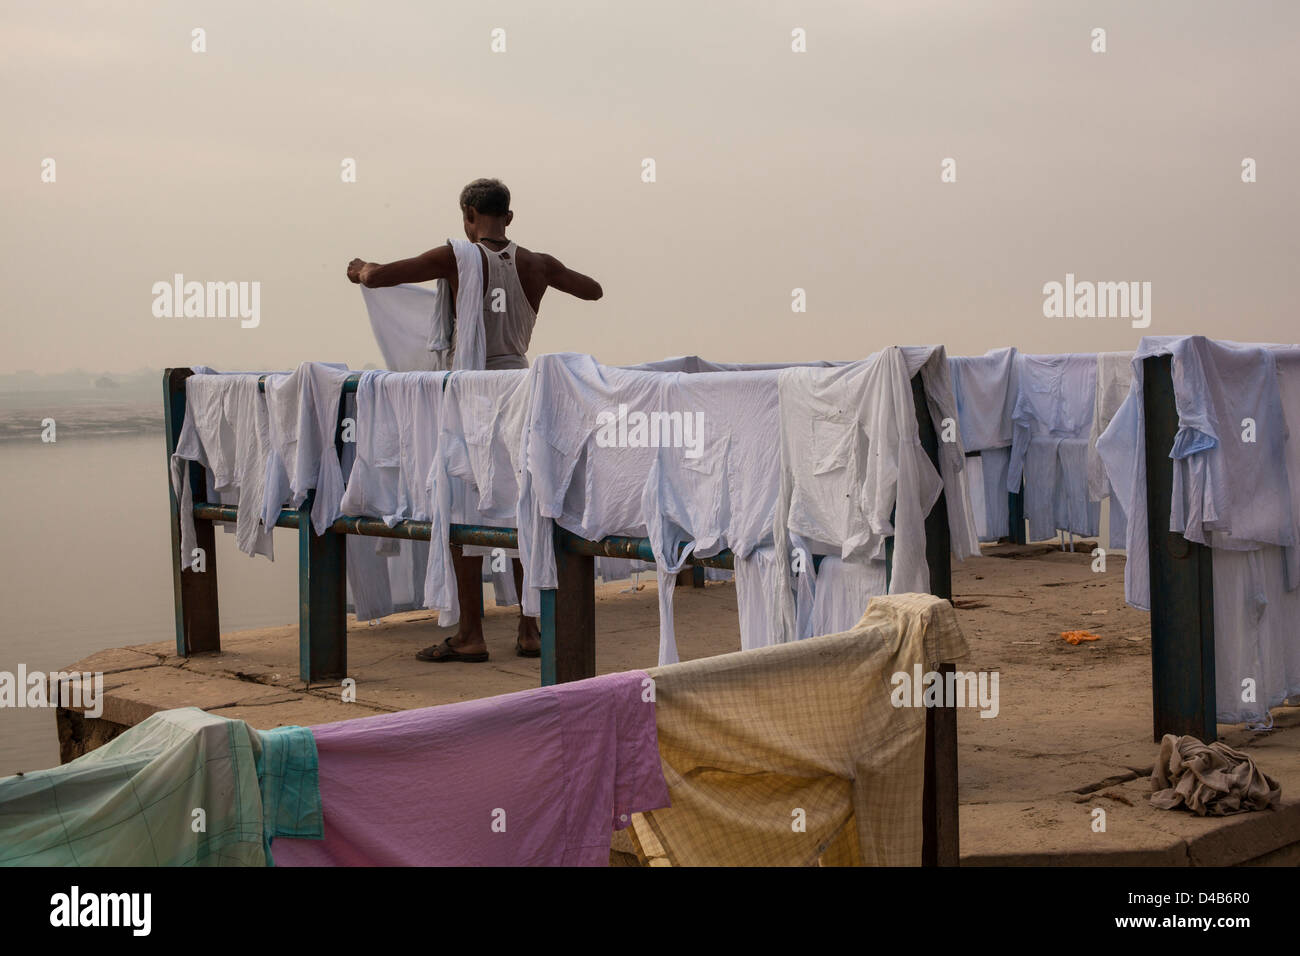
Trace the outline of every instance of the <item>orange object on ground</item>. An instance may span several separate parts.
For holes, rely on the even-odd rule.
[[[1081,630],[1061,632],[1061,637],[1067,642],[1072,645],[1099,640],[1100,636]]]

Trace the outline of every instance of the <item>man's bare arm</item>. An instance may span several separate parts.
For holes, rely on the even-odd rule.
[[[601,298],[603,294],[602,287],[597,281],[590,277],[567,268],[554,256],[544,254],[545,273],[548,286],[581,299],[593,301]]]
[[[372,288],[388,287],[406,283],[414,283],[454,277],[456,273],[455,257],[449,245],[443,245],[430,250],[418,256],[385,264],[369,263],[359,259],[352,260],[347,269],[347,275],[350,281]]]

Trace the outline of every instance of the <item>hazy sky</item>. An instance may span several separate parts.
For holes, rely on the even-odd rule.
[[[380,362],[359,294],[343,273],[353,255],[380,262],[415,254],[462,232],[455,200],[462,184],[477,176],[501,176],[514,192],[512,237],[601,280],[605,298],[588,304],[548,293],[530,352],[584,350],[611,364],[693,352],[721,362],[863,357],[883,345],[942,342],[956,355],[1012,344],[1038,353],[1131,348],[1143,333],[1124,319],[1044,319],[1042,286],[1071,272],[1081,279],[1152,282],[1152,334],[1195,332],[1240,340],[1296,341],[1297,212],[1300,208],[1300,4],[1289,2],[729,2],[325,2],[5,3],[1,15],[0,277],[6,290],[0,371],[209,364],[222,369],[285,369],[305,360]],[[261,326],[242,330],[237,320],[154,318],[151,286],[178,273],[190,280],[261,282]],[[791,289],[807,290],[807,314],[791,313]],[[1257,160],[1258,183],[1241,182],[1242,158]],[[957,182],[939,182],[943,158],[956,159]],[[807,53],[791,52],[793,28],[807,30]],[[341,182],[343,158],[356,159],[358,182]],[[641,182],[643,158],[656,160],[657,182]],[[57,182],[41,183],[43,159],[56,160]],[[1106,29],[1106,53],[1091,52],[1094,27]],[[205,29],[207,52],[191,52],[193,28]],[[505,29],[506,53],[491,52],[492,29]]]

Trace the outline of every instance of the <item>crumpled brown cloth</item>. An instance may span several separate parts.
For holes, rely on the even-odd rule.
[[[1220,816],[1239,812],[1273,808],[1281,799],[1280,785],[1261,771],[1251,757],[1218,741],[1207,745],[1195,737],[1166,734],[1162,740],[1160,754],[1151,777],[1151,805],[1163,809],[1175,809],[1181,805],[1201,816]]]

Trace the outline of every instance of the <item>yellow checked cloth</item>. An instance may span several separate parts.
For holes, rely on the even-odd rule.
[[[631,837],[639,858],[650,865],[920,865],[922,853],[925,708],[892,706],[892,676],[899,671],[911,676],[917,663],[925,672],[965,656],[968,649],[950,602],[929,595],[904,594],[873,598],[858,625],[844,633],[649,669],[654,680],[659,748],[672,808],[633,816]]]

